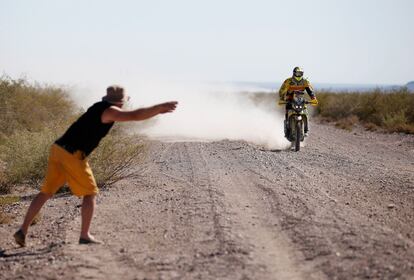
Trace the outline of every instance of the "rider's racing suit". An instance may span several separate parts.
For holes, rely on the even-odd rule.
[[[310,97],[312,101],[317,102],[315,94],[313,92],[313,88],[308,80],[304,78],[298,81],[293,77],[289,77],[291,78],[286,79],[282,85],[279,91],[279,97],[280,101],[287,101],[286,105],[285,120],[285,133],[287,133],[287,126],[288,112],[291,108],[291,104],[289,101],[293,99],[293,92],[296,91],[302,91],[302,92],[306,91]],[[304,132],[307,133],[308,131],[308,123],[307,118],[304,124]]]

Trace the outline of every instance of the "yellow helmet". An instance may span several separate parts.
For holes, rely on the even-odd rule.
[[[293,78],[298,81],[301,81],[303,77],[304,72],[301,68],[297,66],[297,68],[296,66],[293,70]]]

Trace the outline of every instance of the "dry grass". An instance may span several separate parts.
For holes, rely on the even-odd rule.
[[[355,117],[369,130],[375,130],[379,128],[389,132],[393,132],[414,133],[414,95],[403,88],[389,92],[379,90],[375,90],[371,92],[355,92],[345,93],[323,92],[318,94],[319,104],[317,108],[317,112],[323,119],[335,122],[341,127],[348,129],[352,127]]]
[[[121,132],[115,130],[102,140],[98,148],[92,153],[89,161],[98,185],[101,188],[110,187],[119,181],[127,178],[132,179],[140,176],[142,169],[142,163],[146,155],[146,143],[138,137],[133,135],[127,135]]]
[[[32,132],[37,132],[41,131],[46,127],[53,124],[53,126],[60,125],[66,125],[68,121],[72,118],[77,108],[72,100],[68,97],[68,93],[64,89],[52,86],[45,85],[31,84],[24,80],[14,80],[8,77],[0,77],[0,145],[5,138],[17,132],[24,130]]]
[[[0,207],[5,207],[3,206],[8,205],[19,202],[20,201],[20,197],[16,196],[4,196],[0,197]]]
[[[0,78],[0,129],[0,193],[7,193],[17,184],[27,184],[36,185],[43,175],[47,161],[48,148],[52,142],[77,115],[77,109],[67,93],[64,89],[52,86],[35,84],[31,84],[24,79],[16,80],[4,76]]]
[[[50,145],[58,135],[58,132],[52,128],[44,128],[44,130],[39,132],[32,132],[25,130],[17,131],[5,139],[4,143],[0,147],[1,160],[7,163],[4,172],[2,182],[3,190],[5,191],[9,190],[15,185],[24,183],[35,186],[42,180],[47,166],[47,159]]]

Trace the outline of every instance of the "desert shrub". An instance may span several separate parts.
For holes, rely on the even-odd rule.
[[[352,101],[355,97],[352,95],[341,95],[326,93],[318,94],[319,104],[317,108],[317,112],[325,118],[330,119],[335,121],[340,119],[349,117],[349,116],[353,115],[353,111],[355,110],[356,104]]]
[[[0,80],[0,144],[4,141],[5,137],[12,135],[15,131],[26,130],[32,132],[38,132],[51,124],[56,125],[62,125],[67,123],[75,113],[77,109],[74,103],[69,97],[65,89],[53,86],[43,85],[37,85],[31,84],[25,80],[15,80],[2,76]]]
[[[359,92],[343,93],[323,92],[318,94],[318,98],[320,103],[317,109],[317,113],[326,120],[334,121],[342,126],[342,124],[348,122],[350,117],[356,116],[363,125],[371,130],[381,128],[391,132],[402,132],[411,133],[414,129],[414,94],[410,93],[406,89],[402,88],[387,92],[378,89],[370,92]]]
[[[0,193],[6,193],[10,191],[10,186],[6,184],[6,163],[4,161],[0,160]]]
[[[3,191],[8,191],[13,185],[25,183],[31,185],[37,185],[44,175],[47,164],[47,160],[49,149],[51,144],[56,138],[58,134],[63,129],[45,128],[39,132],[32,132],[25,130],[16,131],[16,132],[5,139],[3,145],[0,145],[0,160],[5,163],[5,169],[3,172],[3,178],[1,183]]]
[[[378,126],[372,123],[364,123],[362,124],[364,128],[368,131],[376,131],[378,130]]]
[[[140,176],[143,168],[141,164],[145,158],[146,154],[146,144],[142,139],[137,137],[137,136],[124,134],[115,130],[102,140],[99,146],[91,155],[89,161],[98,185],[101,188],[110,187],[115,183],[126,178],[136,178]]]

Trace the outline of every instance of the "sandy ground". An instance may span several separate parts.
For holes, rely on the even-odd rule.
[[[96,215],[92,228],[93,234],[104,241],[105,245],[86,246],[77,244],[80,222],[80,200],[69,195],[53,198],[44,208],[42,221],[31,228],[27,248],[19,248],[13,244],[11,236],[21,220],[31,198],[6,208],[17,217],[10,225],[0,225],[0,279],[259,279],[414,279],[414,136],[372,133],[363,131],[349,132],[324,125],[314,124],[306,146],[298,153],[287,151],[268,151],[244,142],[226,141],[207,143],[185,142],[165,143],[153,142],[146,163],[147,168],[140,180],[123,182],[99,195]]]

